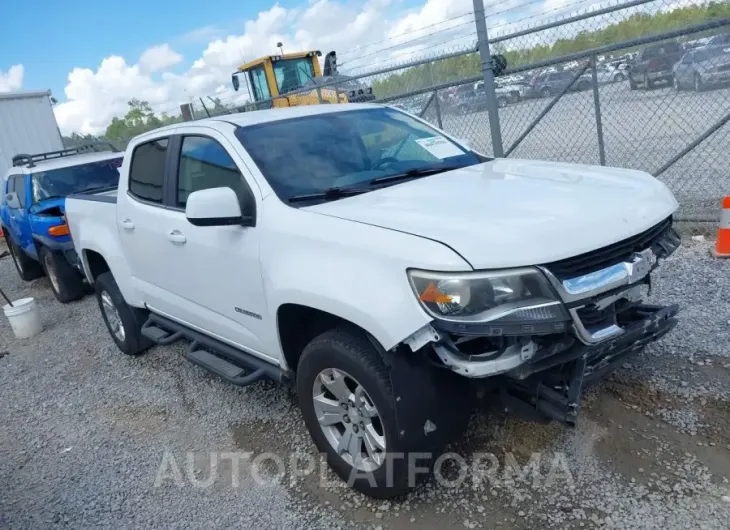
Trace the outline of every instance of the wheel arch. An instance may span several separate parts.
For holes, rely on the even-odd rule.
[[[95,250],[89,249],[83,249],[81,258],[83,266],[87,279],[92,285],[101,273],[107,272],[111,272],[111,268],[107,261],[101,253]]]
[[[284,360],[290,372],[296,372],[299,359],[305,347],[314,338],[329,330],[337,328],[343,328],[368,339],[381,354],[386,351],[378,340],[362,326],[350,320],[321,309],[297,303],[283,303],[277,310],[276,317],[277,333]]]

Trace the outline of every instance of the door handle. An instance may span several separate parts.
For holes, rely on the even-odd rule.
[[[173,230],[169,232],[168,232],[167,236],[169,241],[176,243],[184,244],[186,242],[186,238],[183,233],[182,233],[178,230]]]
[[[120,222],[120,223],[123,228],[127,230],[133,230],[135,226],[133,222],[129,219],[125,219]]]

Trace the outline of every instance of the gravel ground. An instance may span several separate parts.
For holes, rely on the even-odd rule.
[[[446,528],[623,528],[627,529],[726,528],[730,515],[730,308],[726,301],[730,286],[730,262],[711,259],[708,242],[688,241],[662,268],[652,295],[659,301],[682,303],[681,322],[677,329],[589,393],[577,428],[526,423],[487,405],[476,413],[466,436],[453,450],[471,470],[462,483],[431,480],[405,499],[388,502],[373,501],[340,486],[329,473],[295,478],[289,467],[277,483],[275,466],[242,464],[238,474],[221,453],[240,451],[277,453],[287,464],[291,455],[312,455],[312,446],[289,391],[266,382],[244,389],[229,386],[186,362],[181,356],[184,346],[156,347],[139,359],[120,355],[106,332],[93,296],[63,307],[54,300],[45,277],[30,283],[20,281],[9,258],[0,259],[0,286],[14,298],[32,294],[40,302],[45,331],[31,340],[15,340],[6,320],[0,317],[0,426],[0,528],[156,528]],[[459,477],[459,467],[454,459],[443,467],[445,478]],[[491,453],[497,461],[480,465],[477,453]],[[256,475],[268,480],[266,485],[253,482]],[[527,473],[530,461],[538,473]]]

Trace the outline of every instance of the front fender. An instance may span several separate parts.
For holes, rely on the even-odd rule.
[[[432,320],[416,300],[406,274],[409,268],[449,271],[468,271],[472,268],[451,249],[435,241],[413,235],[315,213],[285,207],[272,214],[265,207],[262,228],[274,223],[281,230],[265,231],[261,238],[261,268],[270,316],[274,322],[279,306],[294,303],[325,311],[356,324],[374,337],[386,351],[390,349]],[[279,344],[271,344],[275,351],[279,349]]]

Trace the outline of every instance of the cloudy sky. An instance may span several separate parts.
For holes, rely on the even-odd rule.
[[[0,32],[0,91],[51,89],[57,99],[56,114],[62,132],[102,133],[113,117],[125,114],[126,102],[133,97],[148,101],[157,112],[178,113],[179,104],[201,96],[219,94],[224,100],[232,98],[230,75],[237,65],[249,59],[276,52],[276,42],[283,42],[285,51],[310,49],[337,50],[343,69],[367,70],[421,53],[433,53],[464,45],[475,39],[471,0],[279,0],[276,4],[269,0],[216,0],[206,3],[189,0],[128,0],[112,3],[84,0],[64,3],[60,12],[58,3],[48,0],[46,8],[37,1],[29,20],[28,3],[15,1],[3,7],[3,28]],[[503,29],[520,22],[528,23],[537,16],[594,5],[597,0],[484,0],[490,26]]]

